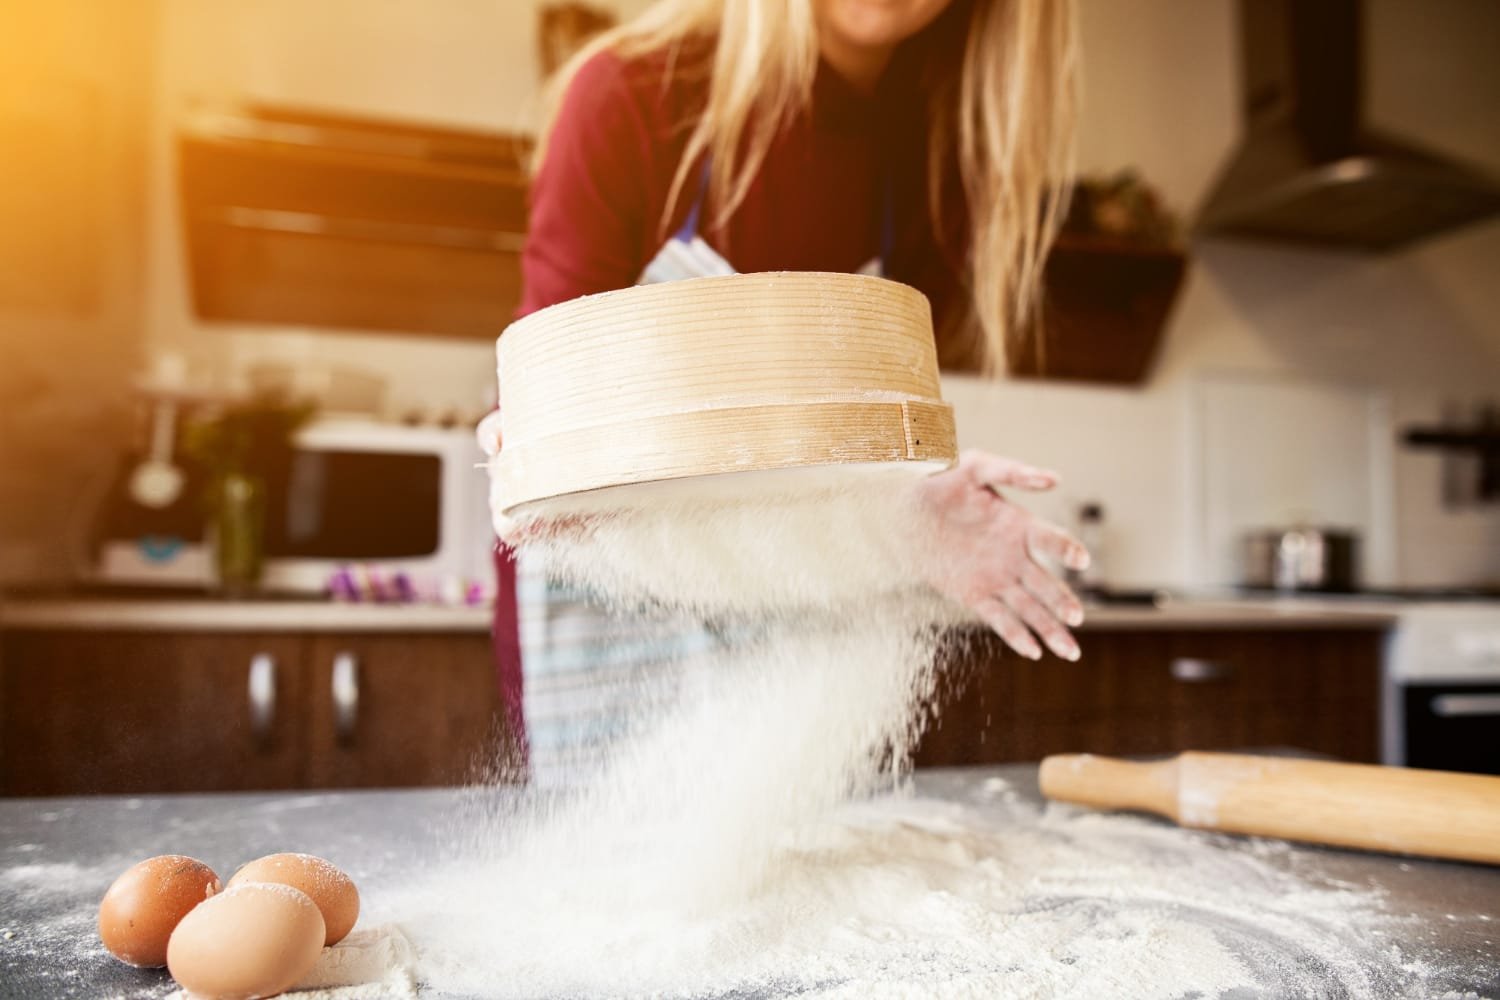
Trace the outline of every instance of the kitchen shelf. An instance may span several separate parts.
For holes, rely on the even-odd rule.
[[[1150,374],[1164,327],[1184,281],[1188,256],[1178,248],[1149,246],[1120,239],[1065,232],[1054,243],[1045,265],[1042,303],[1037,330],[1013,351],[1008,366],[1011,375],[1120,384],[1140,384]]]

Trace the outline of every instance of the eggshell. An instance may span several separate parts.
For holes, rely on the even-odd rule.
[[[170,973],[195,1000],[249,1000],[277,995],[294,985],[312,969],[321,954],[326,927],[317,906],[304,892],[283,884],[247,883],[230,887],[194,909],[182,920],[168,942],[167,963]]]
[[[169,938],[181,919],[192,909],[221,889],[220,879],[208,865],[180,854],[152,857],[129,868],[113,882],[100,903],[97,924],[101,940],[110,953],[122,961],[138,967],[159,967],[166,964]]]
[[[296,853],[283,853],[266,856],[243,865],[228,882],[230,886],[252,882],[279,883],[297,888],[312,898],[324,917],[327,935],[325,944],[331,946],[344,938],[356,923],[359,911],[359,895],[355,885],[348,875],[326,860],[312,855]]]

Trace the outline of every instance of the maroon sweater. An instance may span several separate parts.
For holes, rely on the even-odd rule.
[[[887,189],[890,193],[893,244],[885,275],[915,286],[930,298],[937,330],[951,329],[962,306],[959,272],[964,215],[961,205],[945,206],[942,241],[934,231],[928,206],[926,97],[920,49],[911,44],[897,54],[874,95],[861,96],[825,64],[819,66],[811,110],[778,136],[740,206],[723,227],[713,227],[714,205],[704,205],[701,235],[738,271],[801,270],[853,272],[880,253]],[[707,80],[703,58],[680,54],[671,75],[665,53],[627,61],[609,52],[587,61],[567,91],[534,185],[523,267],[524,291],[519,316],[582,295],[631,286],[687,214],[697,190],[698,169],[668,218],[668,196],[690,132],[703,104]],[[521,672],[513,558],[502,546],[497,563],[500,576],[494,645],[511,726],[521,733]],[[956,173],[945,188],[957,194]]]
[[[703,237],[739,272],[786,270],[854,271],[879,253],[886,186],[890,186],[895,240],[886,275],[915,286],[930,298],[939,326],[958,296],[957,255],[941,253],[928,218],[924,100],[910,70],[897,61],[874,96],[862,97],[825,65],[819,67],[812,109],[777,138],[741,204],[724,227],[712,228],[713,205],[705,205]],[[528,236],[523,258],[524,292],[520,315],[576,296],[631,286],[686,214],[697,187],[697,170],[666,222],[667,198],[704,96],[706,75],[680,65],[664,87],[668,66],[664,54],[628,61],[604,52],[584,65],[567,92],[533,188]]]

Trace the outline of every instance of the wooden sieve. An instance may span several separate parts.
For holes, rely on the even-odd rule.
[[[798,470],[908,469],[915,475],[951,465],[957,452],[952,409],[941,399],[930,308],[919,291],[896,282],[855,274],[775,272],[680,280],[587,296],[544,309],[512,324],[498,341],[501,449],[491,462],[492,495],[497,512],[508,514],[529,503],[592,491],[694,480],[697,486],[730,474],[778,472],[783,480]]]

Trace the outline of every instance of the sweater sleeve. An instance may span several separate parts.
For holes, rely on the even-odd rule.
[[[582,66],[566,92],[541,165],[532,185],[527,238],[522,258],[523,294],[518,316],[585,294],[627,287],[634,283],[646,263],[645,237],[652,229],[645,224],[649,201],[648,180],[653,150],[650,129],[636,91],[627,78],[627,66],[615,55],[601,52]]]

